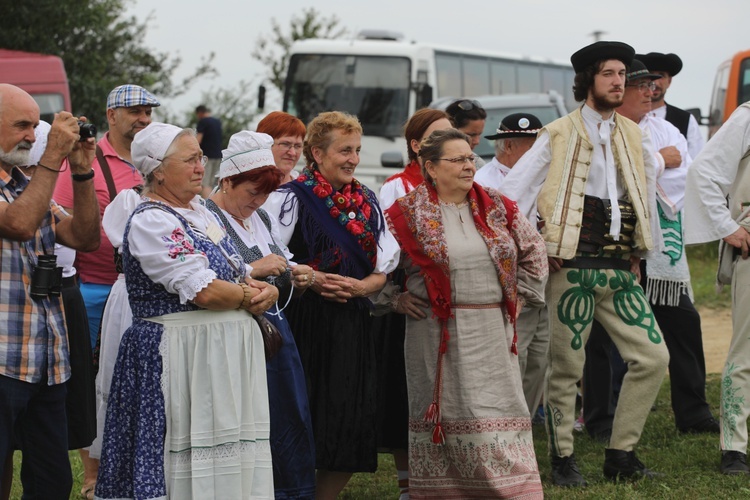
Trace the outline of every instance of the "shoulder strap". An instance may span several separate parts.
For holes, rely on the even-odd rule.
[[[117,193],[114,181],[111,172],[111,170],[101,148],[98,144],[96,147],[96,156],[101,170],[103,174],[107,185],[110,198],[110,202],[116,197]]]

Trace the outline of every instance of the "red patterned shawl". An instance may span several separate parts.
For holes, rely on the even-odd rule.
[[[444,437],[440,420],[440,397],[442,382],[442,361],[449,340],[448,321],[452,316],[450,274],[447,245],[443,229],[439,199],[432,184],[424,182],[411,192],[398,200],[386,211],[386,217],[392,232],[399,242],[402,249],[420,269],[420,273],[424,278],[433,313],[439,319],[441,336],[433,400],[425,415],[425,419],[436,424],[433,434],[433,442],[444,443]],[[495,267],[503,293],[504,314],[515,330],[511,351],[517,355],[515,327],[516,323],[517,283],[516,279],[517,249],[501,243],[513,238],[513,227],[518,209],[516,203],[494,191],[492,197],[479,185],[474,183],[468,194],[468,200],[476,228],[485,242]],[[497,238],[503,232],[510,234],[505,238]]]

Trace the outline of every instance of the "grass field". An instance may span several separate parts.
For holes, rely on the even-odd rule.
[[[584,434],[576,434],[576,454],[581,471],[589,484],[587,488],[577,490],[561,489],[550,485],[550,470],[546,447],[546,435],[542,426],[534,427],[535,446],[546,499],[669,499],[682,500],[705,499],[750,499],[750,479],[743,477],[729,477],[721,475],[718,470],[720,456],[718,435],[682,435],[675,430],[669,395],[669,381],[667,377],[662,387],[656,403],[656,408],[649,417],[640,443],[637,449],[638,457],[650,468],[662,474],[658,479],[629,483],[615,484],[605,481],[602,472],[604,445],[589,438]],[[715,244],[688,248],[696,304],[711,307],[728,307],[730,302],[728,290],[717,296],[713,285],[716,266]],[[379,455],[379,471],[374,474],[356,474],[341,495],[341,499],[360,500],[397,499],[396,473],[391,455]],[[710,375],[707,382],[707,395],[714,415],[718,416],[720,375]],[[78,500],[83,476],[82,467],[77,453],[70,453],[74,477],[74,485],[70,498]],[[20,453],[16,453],[12,499],[21,499],[21,490],[18,475],[20,467]]]

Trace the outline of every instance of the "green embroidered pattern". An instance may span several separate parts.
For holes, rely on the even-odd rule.
[[[683,254],[684,248],[682,230],[681,213],[678,213],[676,220],[670,219],[664,212],[660,204],[657,203],[660,225],[662,232],[665,248],[662,253],[666,254],[670,259],[670,263],[673,267],[679,261]]]
[[[655,344],[662,343],[661,335],[647,299],[642,289],[635,281],[635,274],[620,270],[614,270],[615,275],[609,280],[610,286],[614,291],[613,300],[615,312],[628,326],[637,326],[646,330],[650,341]]]
[[[721,409],[722,429],[724,441],[723,449],[732,449],[733,438],[737,423],[737,418],[741,413],[741,408],[744,404],[744,396],[736,396],[741,387],[733,387],[731,375],[736,369],[736,365],[733,363],[726,368],[722,381],[721,402]]]
[[[544,406],[546,415],[545,424],[549,440],[550,450],[553,455],[559,455],[560,453],[557,441],[557,434],[556,429],[561,423],[563,418],[563,414],[557,407],[553,407],[548,404]]]
[[[596,286],[603,287],[607,284],[606,274],[597,269],[579,269],[569,271],[566,276],[569,283],[578,284],[579,286],[570,288],[563,293],[558,304],[558,317],[562,324],[566,325],[574,333],[571,342],[571,348],[578,351],[583,345],[581,334],[592,322],[594,317],[595,295],[594,289]]]

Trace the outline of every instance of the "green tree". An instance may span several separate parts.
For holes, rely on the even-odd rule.
[[[108,93],[116,86],[126,83],[138,84],[148,89],[160,98],[174,97],[184,93],[197,78],[217,75],[212,65],[213,54],[207,55],[191,75],[180,82],[173,82],[172,75],[181,62],[180,58],[152,51],[143,45],[149,19],[142,22],[133,17],[124,17],[126,0],[38,0],[33,2],[12,1],[4,2],[0,19],[0,47],[56,55],[63,59],[68,77],[74,115],[85,115],[102,130],[106,128],[105,104]]]
[[[284,80],[289,62],[289,54],[291,46],[295,41],[313,38],[339,38],[347,34],[347,30],[339,26],[340,20],[334,15],[330,17],[324,17],[314,7],[303,9],[301,16],[292,16],[289,33],[286,32],[274,17],[271,21],[272,29],[271,35],[263,35],[257,38],[256,46],[251,55],[268,69],[268,79],[279,91],[283,91]]]

